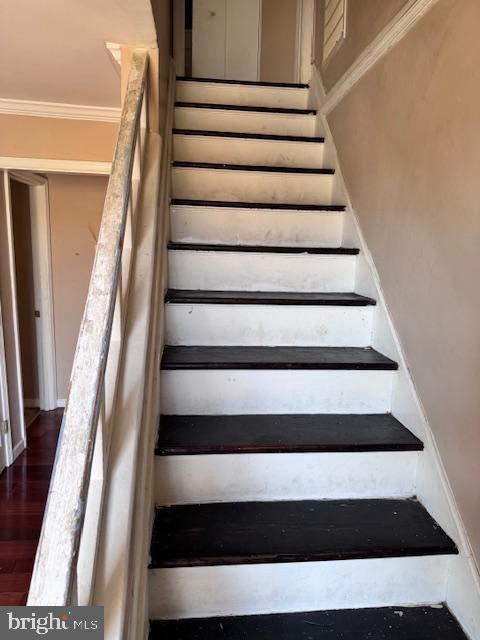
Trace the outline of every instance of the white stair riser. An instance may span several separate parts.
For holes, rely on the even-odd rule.
[[[170,287],[176,289],[257,291],[324,292],[349,292],[354,290],[356,256],[339,255],[290,254],[268,253],[241,253],[216,251],[170,250],[169,255],[169,267]]]
[[[373,307],[297,306],[271,305],[179,304],[167,304],[166,343],[170,345],[198,345],[221,346],[229,345],[244,346],[338,346],[365,347],[371,345]]]
[[[161,381],[162,412],[166,415],[208,415],[322,413],[385,413],[390,411],[391,390],[394,372],[386,371],[236,370],[162,370]]]
[[[270,210],[179,206],[174,204],[171,208],[171,235],[173,241],[221,244],[238,244],[271,246],[339,247],[342,241],[343,213],[325,212],[280,211]]]
[[[367,559],[319,562],[159,569],[150,570],[150,617],[154,619],[167,619],[277,613],[303,611],[426,604],[436,604],[445,600],[449,556],[425,556],[424,557]]]
[[[415,494],[415,475],[418,458],[418,452],[376,452],[372,453],[311,453],[289,454],[235,454],[156,457],[155,469],[156,503],[162,505],[213,502],[262,501],[325,499],[407,498]]]
[[[174,134],[174,159],[180,161],[205,162],[270,166],[322,168],[324,145],[319,143],[283,141],[257,140],[206,136],[197,136]]]
[[[216,131],[254,133],[288,135],[315,136],[315,116],[306,114],[283,114],[263,112],[252,112],[229,110],[200,108],[179,107],[175,108],[175,128]]]
[[[183,102],[194,102],[216,104],[232,104],[246,106],[260,106],[290,108],[306,108],[308,99],[308,89],[303,88],[269,87],[212,83],[195,83],[178,81],[176,85],[176,100]]]
[[[173,198],[228,201],[297,204],[330,204],[332,200],[333,175],[249,171],[175,167],[172,171],[172,188]]]

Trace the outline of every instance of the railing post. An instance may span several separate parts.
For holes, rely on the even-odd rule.
[[[141,172],[141,148],[136,152],[136,144],[143,127],[144,97],[148,63],[148,52],[138,50],[133,56],[113,164],[106,197],[88,295],[73,364],[69,391],[56,458],[27,604],[34,606],[62,606],[75,603],[89,604],[92,594],[106,472],[108,462],[117,381],[122,345],[135,225],[134,211]],[[134,161],[137,167],[133,179]],[[132,179],[136,187],[133,194]]]

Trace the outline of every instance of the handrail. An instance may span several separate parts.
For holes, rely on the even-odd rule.
[[[130,258],[127,241],[134,236],[137,165],[141,158],[145,125],[142,118],[146,111],[146,86],[148,55],[145,50],[136,50],[133,54],[112,169],[108,185],[91,279],[73,365],[68,396],[28,600],[28,605],[61,606],[73,604],[89,604],[93,587],[97,534],[101,519],[105,471],[108,466],[109,440],[118,366],[121,355],[122,332],[124,323],[122,308],[127,295]],[[88,527],[82,527],[87,518]]]

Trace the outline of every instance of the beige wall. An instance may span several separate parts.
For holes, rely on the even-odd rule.
[[[391,20],[408,0],[348,0],[347,9],[346,38],[336,51],[330,56],[325,65],[322,73],[325,86],[329,90],[335,83],[347,70],[357,57]],[[323,35],[317,35],[316,41],[316,59],[318,65],[322,59],[322,44]],[[323,32],[323,0],[317,0],[317,15],[322,13],[321,19],[317,23],[317,29],[321,29],[320,34]]]
[[[48,175],[49,185],[52,254],[57,376],[58,398],[66,398],[72,363],[85,303],[94,256],[108,179],[104,177],[64,175]]]
[[[297,82],[296,73],[296,47],[297,25],[297,0],[263,0],[262,13],[261,54],[261,61],[260,80],[267,82]]]
[[[15,180],[10,180],[10,186],[14,239],[16,285],[17,291],[17,306],[20,340],[23,389],[23,398],[31,400],[39,398],[39,383],[35,318],[34,314],[35,310],[32,243],[30,215],[30,191],[28,186]]]
[[[478,42],[479,0],[439,0],[413,30],[360,81],[329,117],[347,187],[376,264],[394,322],[405,350],[412,376],[437,441],[444,464],[477,558],[480,562],[480,289],[478,285],[480,234],[479,177],[480,155],[480,49]]]
[[[116,140],[118,125],[113,123],[9,115],[0,115],[0,156],[93,161],[111,161]]]

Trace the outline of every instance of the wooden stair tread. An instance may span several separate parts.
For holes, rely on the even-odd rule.
[[[397,370],[397,363],[372,348],[352,347],[291,347],[213,346],[165,346],[162,362],[162,369],[270,369],[353,370]]]
[[[435,555],[457,553],[456,546],[417,500],[378,499],[374,500],[345,500],[213,503],[196,505],[185,505],[157,508],[152,539],[151,555],[153,568],[320,561]]]
[[[206,251],[229,252],[258,253],[306,254],[325,255],[358,255],[360,250],[356,248],[340,247],[327,248],[321,247],[298,247],[274,246],[234,245],[173,242],[168,242],[168,249],[176,251],[182,250],[187,251]]]
[[[312,306],[368,306],[377,304],[374,299],[354,293],[337,293],[327,292],[323,293],[267,292],[233,291],[174,290],[170,288],[167,292],[165,299],[166,303],[183,304],[240,304]]]
[[[398,607],[310,612],[262,615],[219,617],[196,619],[172,620],[151,621],[150,640],[250,640],[468,640],[457,621],[445,605],[434,607]]]
[[[156,450],[157,455],[233,454],[246,453],[350,452],[399,451],[419,451],[423,449],[423,443],[390,414],[333,414],[307,415],[234,415],[162,416]]]
[[[265,209],[277,211],[316,211],[343,212],[347,209],[345,205],[297,204],[260,202],[244,202],[226,201],[204,200],[186,199],[174,198],[170,201],[172,206],[205,207],[220,208],[258,209]]]
[[[288,135],[235,132],[218,131],[208,130],[186,129],[174,128],[172,132],[175,135],[191,136],[212,137],[232,138],[239,139],[247,139],[267,141],[295,142],[323,144],[325,141],[325,137],[315,137]]]
[[[203,109],[226,110],[277,114],[294,115],[312,115],[312,116],[316,115],[317,111],[313,109],[287,108],[277,107],[255,106],[212,103],[203,103],[178,101],[174,103],[176,108],[194,108]]]
[[[263,81],[232,80],[213,78],[177,76],[176,80],[180,82],[201,83],[209,83],[229,85],[238,85],[253,86],[279,88],[300,89],[308,89],[310,85],[302,83],[267,82]]]
[[[172,168],[183,168],[215,170],[242,171],[253,172],[276,173],[319,175],[334,175],[335,169],[325,168],[295,167],[291,166],[279,166],[265,165],[243,164],[221,163],[209,162],[187,161],[171,161]]]

